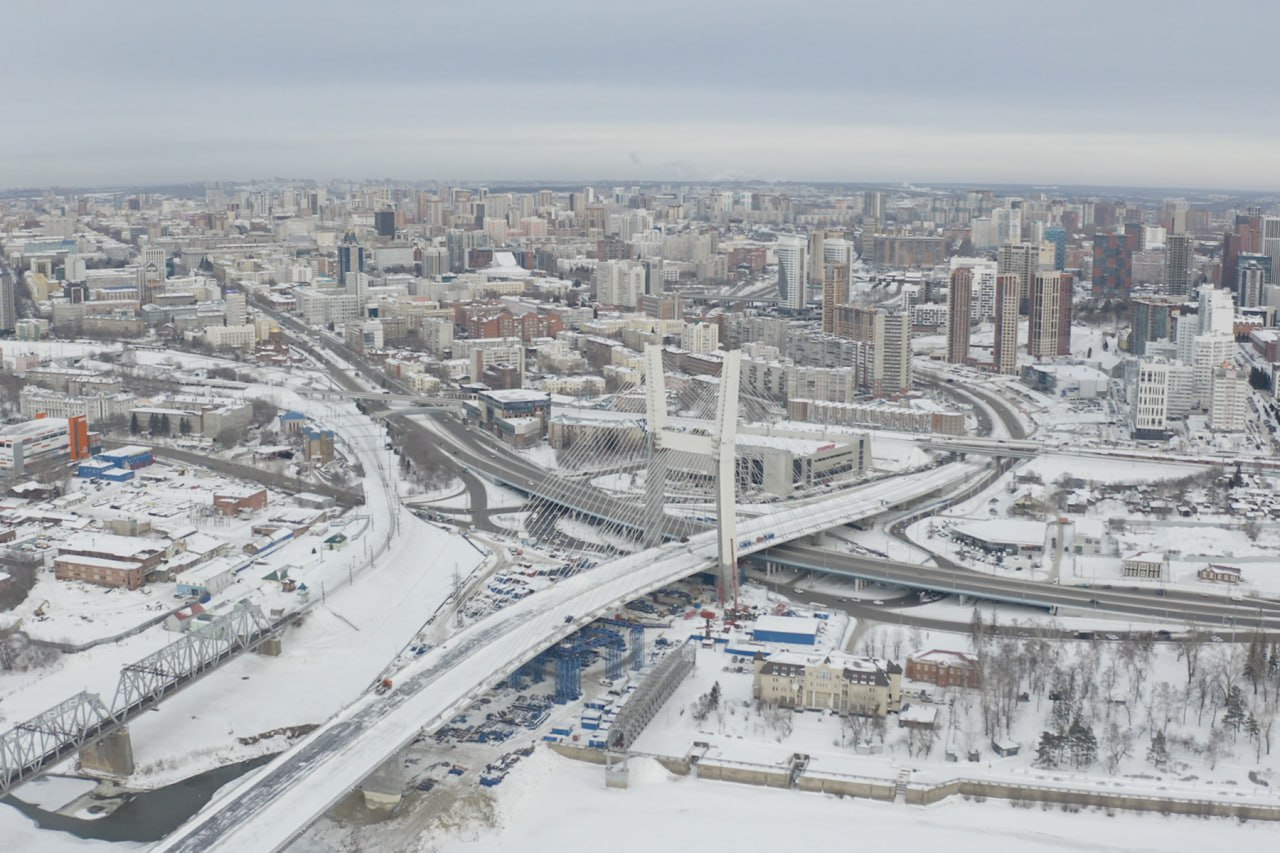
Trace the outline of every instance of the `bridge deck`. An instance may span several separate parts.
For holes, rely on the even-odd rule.
[[[240,783],[154,850],[163,851],[279,850],[296,837],[303,828],[426,729],[438,726],[468,704],[474,695],[490,688],[546,648],[633,598],[715,565],[717,547],[714,530],[695,535],[688,544],[672,543],[615,560],[522,600],[473,625],[414,663],[397,688],[383,697],[365,696],[269,766]],[[865,486],[855,492],[812,504],[800,512],[786,512],[786,519],[766,516],[741,523],[738,537],[752,543],[739,551],[744,556],[770,546],[879,513],[887,506],[906,502],[957,483],[972,474],[974,466],[956,464]],[[774,539],[759,543],[754,540],[772,532]]]

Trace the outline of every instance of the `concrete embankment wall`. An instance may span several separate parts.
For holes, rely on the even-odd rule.
[[[977,779],[957,778],[933,785],[913,783],[906,786],[906,804],[927,806],[955,796],[999,799],[1024,803],[1042,803],[1083,808],[1101,808],[1193,816],[1211,816],[1251,820],[1280,821],[1280,806],[1233,802],[1226,800],[1206,800],[1036,786]],[[762,765],[741,764],[704,760],[692,764],[687,758],[653,755],[667,770],[676,775],[688,775],[695,769],[696,778],[778,788],[790,787],[789,774],[785,769]],[[802,791],[893,802],[897,792],[895,781],[809,772],[797,775],[796,787]],[[565,744],[550,744],[551,748],[565,757],[600,765],[605,765],[605,753],[600,750]]]
[[[928,805],[954,795],[1002,799],[1018,802],[1043,803],[1081,807],[1094,807],[1169,814],[1226,817],[1245,819],[1275,821],[1280,820],[1280,807],[1223,800],[1207,800],[1035,786],[973,779],[956,779],[934,786],[910,784],[905,794],[908,804]]]

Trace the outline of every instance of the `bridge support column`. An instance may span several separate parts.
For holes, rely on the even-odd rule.
[[[282,643],[279,635],[273,635],[265,640],[257,647],[256,651],[260,654],[271,656],[279,656],[282,651]]]
[[[83,772],[91,775],[98,774],[115,777],[123,777],[131,775],[135,768],[130,736],[127,727],[122,727],[101,740],[84,748],[79,755],[80,766]]]
[[[606,751],[605,780],[606,788],[625,789],[629,787],[629,773],[626,754],[619,756]]]
[[[382,810],[393,810],[401,801],[407,781],[404,752],[400,751],[388,760],[363,781],[360,788],[366,806],[371,809]]]

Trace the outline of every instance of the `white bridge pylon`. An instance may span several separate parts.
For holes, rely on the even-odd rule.
[[[650,343],[646,347],[646,413],[656,464],[650,468],[649,476],[665,477],[665,466],[661,460],[666,452],[673,451],[711,458],[715,466],[719,573],[718,592],[721,603],[737,600],[736,542],[736,440],[739,404],[740,350],[724,352],[714,426],[711,436],[672,430],[669,425],[665,380],[661,347]],[[650,529],[660,530],[655,517],[649,517]],[[661,487],[650,490],[661,501]],[[653,510],[661,512],[660,502]]]

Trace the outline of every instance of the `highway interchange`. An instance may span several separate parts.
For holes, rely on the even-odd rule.
[[[165,851],[237,850],[250,838],[265,849],[280,849],[299,833],[301,825],[323,811],[425,729],[441,723],[478,691],[495,683],[546,646],[632,598],[715,564],[714,532],[696,533],[687,545],[677,542],[607,562],[587,573],[577,575],[477,622],[418,660],[387,697],[365,696],[294,749],[227,793],[157,849]],[[757,545],[746,549],[754,560],[815,572],[1082,614],[1151,620],[1168,625],[1196,623],[1221,632],[1280,631],[1280,603],[1254,600],[1208,599],[1192,593],[1101,586],[1089,588],[1027,582],[948,566],[933,567],[837,552],[795,542],[767,547]],[[581,493],[557,493],[540,467],[501,452],[497,447],[447,414],[434,421],[457,449],[456,461],[478,474],[526,492],[558,499],[581,499]],[[802,523],[815,530],[883,512],[895,490],[922,499],[961,486],[973,467],[955,464],[932,472],[861,486],[846,499],[857,506],[802,521],[791,519],[791,529],[777,541],[803,538]],[[778,527],[779,520],[766,517],[743,521],[739,529],[749,537]],[[993,408],[1013,437],[1021,437],[1008,420],[1000,408]],[[354,353],[341,352],[348,364],[362,365]],[[620,501],[605,511],[623,513]]]
[[[1233,600],[1223,596],[1213,598],[1169,588],[1131,589],[1116,584],[1087,587],[1038,583],[949,567],[930,567],[791,544],[768,550],[777,563],[842,576],[874,580],[915,589],[926,589],[1046,608],[1185,624],[1198,623],[1216,628],[1249,628],[1280,631],[1280,602],[1252,598]],[[567,496],[551,484],[545,470],[515,454],[503,453],[499,443],[462,423],[454,414],[442,412],[431,414],[436,429],[454,446],[459,467],[528,493],[548,492],[548,497]],[[979,400],[998,418],[1007,434],[1016,442],[1026,438],[1026,430],[1009,401],[968,385],[960,388],[939,381],[935,375],[928,382],[954,395]],[[401,394],[408,391],[366,365],[361,357],[329,336],[318,336],[294,318],[281,315],[277,318],[296,333],[310,337],[362,371],[369,380],[383,383]],[[624,519],[638,519],[639,507],[601,493],[598,499]],[[467,492],[478,499],[484,485],[472,479]],[[584,487],[575,483],[572,497],[578,500]],[[482,503],[479,510],[483,518],[486,505]]]

